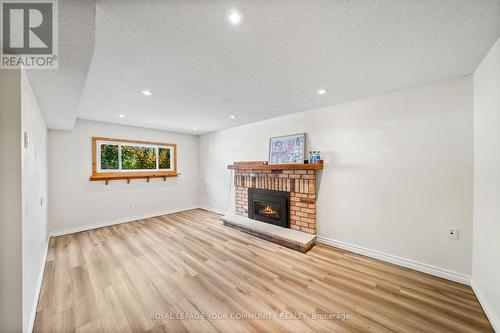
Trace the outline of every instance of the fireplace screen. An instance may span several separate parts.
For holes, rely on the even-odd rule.
[[[249,188],[248,197],[248,216],[249,218],[276,225],[288,228],[289,226],[289,200],[290,196],[289,192],[266,190],[261,189]]]
[[[266,217],[278,220],[280,219],[280,213],[281,207],[272,203],[256,201],[254,204],[255,212],[254,214],[257,214]]]

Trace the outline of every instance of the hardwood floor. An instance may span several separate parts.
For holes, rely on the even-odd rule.
[[[34,331],[41,332],[270,332],[493,332],[491,327],[470,287],[392,265],[331,247],[318,245],[306,254],[294,251],[223,226],[216,215],[202,210],[194,210],[58,237],[51,239]],[[251,315],[260,316],[261,320],[252,320]],[[325,316],[313,319],[312,314]]]

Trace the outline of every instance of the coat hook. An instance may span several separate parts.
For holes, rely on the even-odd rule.
[[[127,178],[127,184],[130,184],[130,178]]]
[[[107,177],[105,180],[105,185],[108,185],[109,184],[109,180]]]

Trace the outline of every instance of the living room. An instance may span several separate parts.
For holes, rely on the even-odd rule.
[[[500,1],[231,1],[2,1],[0,91],[1,160],[0,331],[5,332],[275,332],[423,332],[495,332],[500,328],[500,271],[498,267],[500,220]]]

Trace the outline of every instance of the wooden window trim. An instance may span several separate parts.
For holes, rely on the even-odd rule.
[[[169,177],[176,177],[180,175],[177,169],[177,145],[175,144],[146,141],[133,140],[99,137],[92,137],[92,174],[89,181],[105,181],[107,185],[109,180],[126,180],[130,183],[130,179],[145,179],[149,182],[149,178],[162,178],[165,180]],[[122,171],[116,172],[99,172],[97,168],[97,141],[138,144],[153,145],[158,146],[173,147],[173,158],[174,156],[173,170],[169,171],[160,171],[156,170],[152,171],[135,171],[126,172]]]

